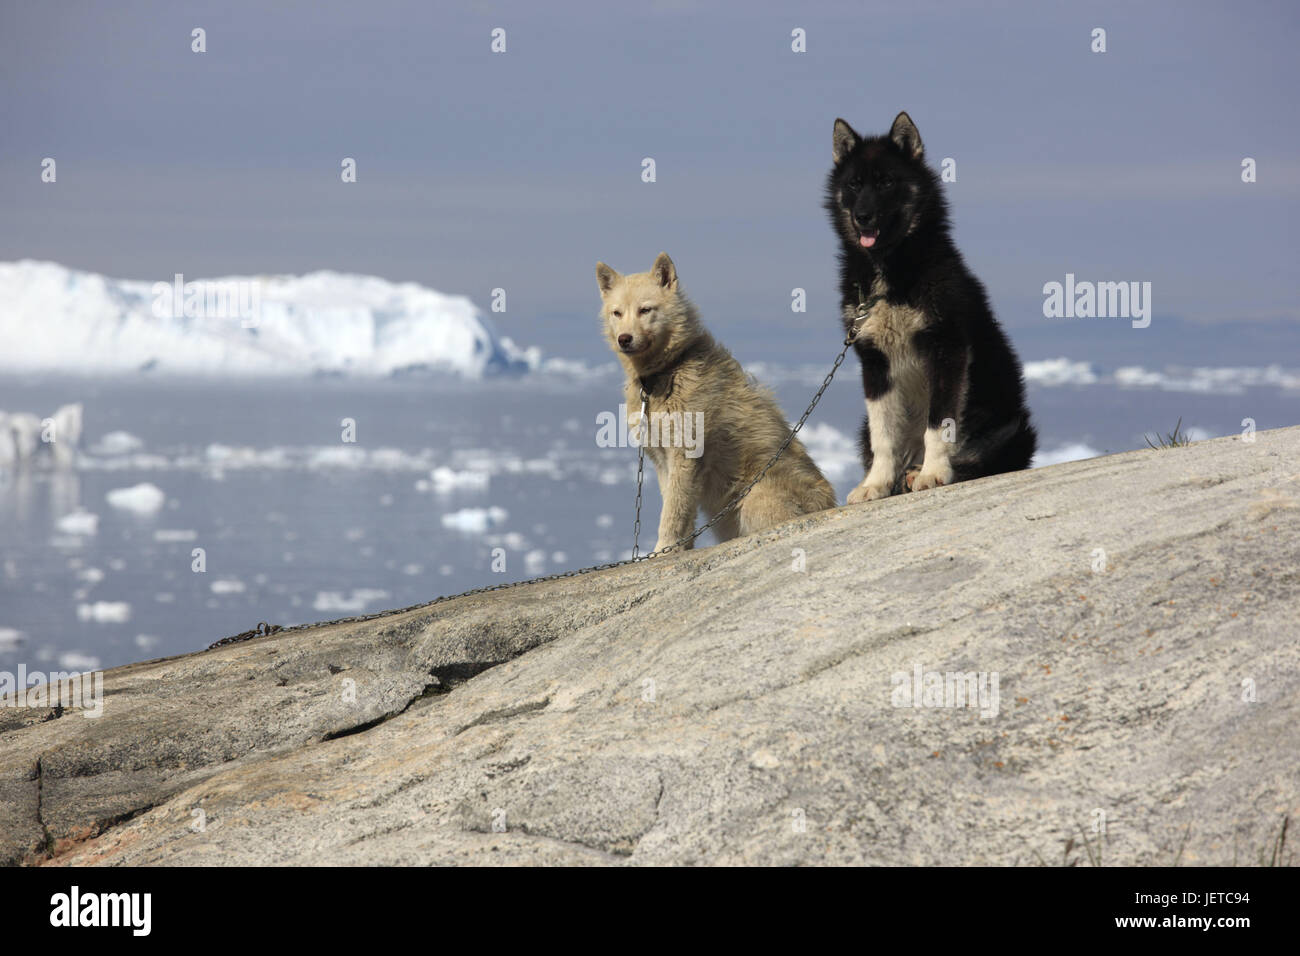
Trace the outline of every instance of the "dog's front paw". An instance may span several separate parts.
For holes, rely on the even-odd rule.
[[[876,500],[890,496],[892,489],[888,484],[870,483],[865,480],[850,492],[847,498],[847,504],[854,504]]]
[[[953,480],[953,469],[949,466],[938,468],[929,468],[923,466],[911,481],[910,486],[913,491],[921,491],[952,484]]]

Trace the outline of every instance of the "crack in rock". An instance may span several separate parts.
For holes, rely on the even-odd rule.
[[[357,725],[328,733],[322,737],[322,741],[330,741],[366,732],[407,712],[414,704],[426,698],[448,694],[457,687],[480,673],[507,661],[505,660],[461,662],[434,667],[429,674],[430,680],[400,708]]]
[[[452,736],[457,736],[474,727],[511,718],[517,716],[542,710],[549,706],[552,698],[548,696],[539,701],[531,701],[509,707],[487,711],[468,723],[455,730]]]

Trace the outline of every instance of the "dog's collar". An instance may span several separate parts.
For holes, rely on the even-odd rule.
[[[884,294],[878,294],[868,297],[865,295],[860,283],[854,283],[858,293],[857,317],[862,318],[866,317],[874,306],[885,299]]]
[[[864,295],[861,285],[855,282],[854,284],[858,292],[858,304],[854,320],[847,333],[844,343],[846,348],[854,344],[862,329],[863,324],[869,315],[871,310],[876,304],[885,299],[883,294],[874,295],[869,298]]]
[[[639,380],[641,395],[643,401],[655,393],[657,386],[664,378],[668,378],[668,386],[662,397],[666,398],[671,395],[673,384],[672,374],[676,367],[661,371],[648,376],[641,376]]]
[[[693,344],[677,355],[669,365],[649,375],[642,376],[638,378],[643,400],[654,395],[663,383],[668,382],[660,397],[666,399],[671,395],[674,387],[674,375],[677,370],[689,356],[701,350],[700,344]]]

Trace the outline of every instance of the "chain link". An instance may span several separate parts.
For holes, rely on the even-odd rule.
[[[641,411],[638,426],[638,456],[635,505],[634,538],[632,553],[634,561],[639,556],[639,535],[641,524],[641,511],[645,445],[642,439],[643,434],[648,436],[648,429],[646,421],[646,415],[648,407],[648,394],[643,386],[640,393],[641,397]]]
[[[859,309],[859,319],[846,336],[841,349],[811,402],[771,459],[734,499],[703,526],[670,545],[643,555],[638,554],[644,456],[644,443],[639,441],[636,502],[633,554],[631,558],[523,580],[479,587],[407,607],[335,619],[330,621],[305,623],[282,628],[276,625],[259,624],[258,628],[222,639],[208,646],[209,650],[266,635],[339,624],[364,622],[436,606],[455,599],[505,590],[521,586],[563,579],[638,563],[685,548],[733,511],[782,456],[820,401],[857,337],[861,321],[869,307],[862,303]],[[642,420],[638,427],[638,437],[644,424],[648,399],[642,388]]]

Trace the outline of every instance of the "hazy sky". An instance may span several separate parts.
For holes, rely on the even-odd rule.
[[[1295,3],[900,3],[612,3],[168,2],[0,2],[0,259],[41,258],[121,277],[146,279],[336,269],[420,282],[488,305],[492,287],[507,289],[509,312],[493,318],[504,332],[553,354],[597,353],[595,260],[638,272],[666,249],[707,320],[740,357],[819,358],[835,349],[834,242],[820,204],[836,115],[865,132],[882,132],[904,107],[919,125],[930,159],[955,158],[958,176],[949,188],[958,242],[1008,326],[1036,341],[1060,326],[1042,316],[1043,283],[1065,278],[1151,281],[1155,324],[1269,318],[1295,320],[1300,176],[1296,50],[1300,48],[1300,10]],[[1118,321],[1069,330],[1141,361],[1154,340]],[[807,288],[808,314],[790,312],[791,288]],[[342,158],[357,159],[358,183],[340,182]],[[1258,161],[1258,183],[1241,182],[1242,157]],[[57,184],[40,182],[42,158],[57,160]],[[1107,30],[1107,53],[1090,52],[1092,28]],[[205,28],[207,53],[190,52],[192,28]],[[641,182],[642,158],[656,160],[657,183]],[[505,29],[507,52],[492,54],[490,31]],[[792,29],[806,30],[807,53],[791,52]]]

